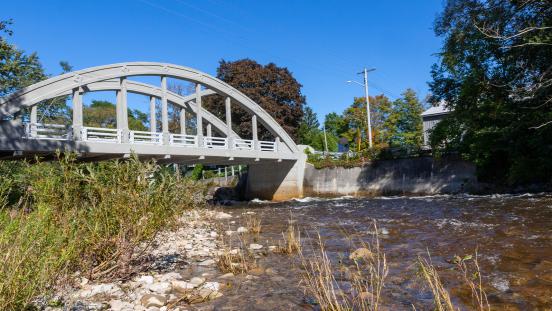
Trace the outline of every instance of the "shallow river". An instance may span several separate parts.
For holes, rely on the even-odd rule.
[[[253,213],[262,218],[262,233],[255,240],[266,247],[282,239],[282,232],[286,230],[290,214],[302,232],[303,244],[311,246],[319,232],[332,258],[347,257],[351,249],[348,236],[370,239],[374,219],[379,227],[381,242],[389,264],[389,271],[382,294],[384,310],[426,310],[432,310],[432,296],[417,272],[416,258],[429,252],[433,263],[439,271],[443,282],[453,295],[453,301],[463,309],[470,310],[470,295],[459,282],[459,278],[450,261],[454,255],[474,254],[474,250],[478,249],[481,272],[490,304],[497,310],[552,310],[552,195],[537,195],[455,196],[409,197],[386,197],[367,199],[352,198],[322,199],[310,198],[282,203],[250,203],[246,206],[225,207],[225,211],[234,214],[233,223],[224,223],[225,230],[234,229]],[[300,284],[301,266],[298,257],[270,254],[258,260],[260,267],[273,269],[274,273],[264,273],[252,278],[239,277],[237,282],[225,291],[225,296],[215,302],[215,309],[280,310],[309,310],[317,309],[311,298],[304,293]]]

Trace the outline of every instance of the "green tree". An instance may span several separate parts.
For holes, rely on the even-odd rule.
[[[46,78],[43,68],[36,53],[32,53],[28,55],[22,50],[19,49],[14,45],[7,42],[6,37],[2,36],[2,32],[9,37],[13,34],[9,27],[12,21],[0,21],[0,98]]]
[[[320,125],[317,119],[316,113],[308,106],[304,106],[304,110],[302,119],[298,129],[298,141],[302,144],[311,145],[313,141],[314,136],[318,134]]]
[[[3,33],[8,36],[14,35],[9,28],[13,21],[9,20],[7,21],[0,21],[0,97],[16,92],[21,89],[45,79],[49,77],[44,72],[43,68],[36,53],[27,54],[22,50],[18,49],[15,45],[9,43]],[[69,115],[70,111],[66,104],[66,95],[48,100],[38,105],[38,112],[39,122],[48,123],[57,123],[68,124],[70,119]],[[14,117],[21,116],[28,119],[29,115],[29,109],[18,112]],[[66,62],[60,62],[64,73],[70,70],[70,65]]]
[[[365,97],[355,97],[351,106],[347,108],[343,114],[344,126],[341,127],[342,134],[340,136],[348,138],[353,149],[364,149],[368,147],[368,134],[366,102]],[[390,123],[386,122],[391,110],[391,102],[384,94],[373,97],[370,97],[370,108],[371,116],[372,136],[373,142],[376,147],[386,147],[390,136],[394,129],[390,127]]]
[[[98,100],[93,100],[90,105],[84,107],[83,119],[86,126],[109,128],[117,128],[116,117],[116,105],[108,101]],[[130,130],[144,131],[148,130],[147,124],[148,120],[148,115],[138,110],[134,110],[128,109],[128,122]]]
[[[550,156],[552,148],[552,6],[548,0],[507,1],[489,0],[449,1],[435,22],[435,33],[444,39],[439,62],[433,66],[432,73],[433,80],[430,84],[434,103],[444,100],[452,112],[446,120],[438,124],[431,136],[433,148],[443,147],[456,150],[477,165],[479,175],[483,180],[513,183],[542,182],[550,181],[552,174],[552,162]]]
[[[290,71],[284,67],[279,67],[273,63],[262,65],[250,59],[244,59],[235,61],[229,61],[221,60],[217,72],[217,77],[239,90],[258,104],[281,125],[292,138],[297,142],[299,126],[302,120],[305,97],[301,92],[302,85],[295,79]],[[235,126],[234,130],[243,137],[251,137],[252,131],[250,113],[233,104],[232,109],[232,119]],[[210,96],[205,99],[205,107],[219,117],[224,118],[224,99],[219,96]],[[259,139],[274,139],[269,132],[259,126]]]
[[[416,94],[412,89],[407,89],[402,95],[404,96],[394,101],[390,112],[387,118],[383,123],[390,129],[389,137],[391,146],[399,146],[406,149],[416,149],[420,148],[423,142],[423,125],[421,115],[423,111],[423,107]]]

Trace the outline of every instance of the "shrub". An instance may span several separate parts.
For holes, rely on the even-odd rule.
[[[34,297],[45,293],[72,272],[83,271],[88,278],[101,278],[107,276],[123,276],[129,273],[129,262],[137,256],[139,243],[150,239],[160,230],[171,224],[182,209],[194,207],[200,200],[199,194],[205,189],[200,185],[185,179],[178,180],[170,170],[166,170],[152,162],[141,163],[135,156],[127,161],[111,161],[94,164],[78,164],[72,155],[51,163],[25,164],[20,173],[25,177],[22,182],[13,176],[3,177],[11,181],[11,187],[25,189],[16,203],[0,211],[0,309],[5,310],[23,309]]]

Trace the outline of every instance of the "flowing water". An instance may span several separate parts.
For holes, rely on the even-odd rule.
[[[443,282],[453,296],[453,301],[463,309],[470,310],[471,295],[462,284],[450,260],[456,255],[473,254],[477,248],[481,272],[490,303],[497,310],[552,310],[552,194],[535,195],[453,196],[355,198],[322,199],[310,198],[281,203],[252,203],[225,208],[225,212],[234,214],[232,221],[223,224],[225,230],[234,230],[252,214],[262,219],[262,233],[254,240],[265,247],[277,244],[287,227],[290,215],[301,230],[304,245],[313,245],[319,233],[324,241],[331,258],[346,258],[351,250],[350,237],[369,239],[372,235],[372,221],[378,221],[381,242],[389,264],[389,273],[383,293],[383,310],[413,310],[413,305],[418,310],[432,310],[432,295],[419,276],[416,261],[418,255],[426,256],[430,253],[433,264],[438,268]],[[274,254],[268,254],[257,261],[262,268],[271,268],[270,273],[260,273],[256,276],[239,276],[225,292],[225,296],[215,302],[215,309],[264,310],[311,310],[317,308],[314,300],[302,291],[300,276],[303,271],[298,257]]]

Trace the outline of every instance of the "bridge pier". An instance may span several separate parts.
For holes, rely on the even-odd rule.
[[[260,161],[249,165],[245,195],[246,199],[254,199],[256,198],[264,200],[281,201],[289,200],[293,198],[299,198],[303,196],[303,182],[307,156],[303,151],[305,146],[299,145],[301,152],[299,155],[299,159],[295,161],[285,160],[287,161]]]

